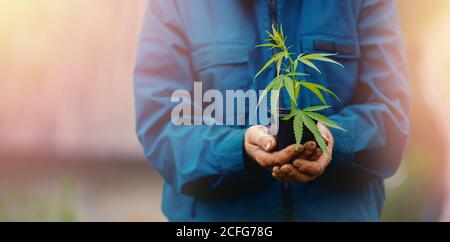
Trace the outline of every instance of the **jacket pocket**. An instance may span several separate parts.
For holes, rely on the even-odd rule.
[[[305,53],[338,53],[334,58],[343,59],[359,59],[361,56],[361,52],[359,42],[356,37],[339,37],[328,35],[307,35],[299,37],[301,49]]]
[[[249,60],[250,44],[243,42],[230,43],[210,43],[197,46],[193,48],[192,55],[192,59],[193,67],[198,79],[200,79],[195,81],[202,81],[204,88],[213,88],[221,90],[228,90],[245,89],[251,83],[251,79],[249,71]]]
[[[229,65],[246,63],[249,61],[249,57],[248,53],[249,49],[249,45],[245,43],[211,43],[195,48],[192,54],[194,66],[197,71],[201,71],[210,67],[220,65],[224,65],[231,64]]]
[[[337,54],[330,57],[343,65],[343,68],[337,65],[325,62],[313,61],[322,73],[319,73],[308,67],[304,66],[300,67],[302,71],[310,75],[308,78],[312,81],[320,84],[332,90],[342,101],[336,101],[331,95],[326,95],[326,100],[333,108],[327,111],[328,116],[338,111],[347,103],[351,100],[357,82],[359,78],[361,55],[361,49],[357,37],[345,36],[347,37],[319,34],[299,35],[299,45],[302,53],[308,54],[313,53],[322,53]],[[321,102],[309,93],[304,96],[303,103],[307,105],[317,105]]]

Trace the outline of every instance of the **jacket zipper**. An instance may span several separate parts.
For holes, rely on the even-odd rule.
[[[270,16],[272,25],[276,25],[277,23],[277,15],[276,4],[276,0],[269,0],[270,12]]]
[[[286,221],[293,221],[293,209],[292,192],[291,188],[288,183],[282,183],[282,197],[284,210],[284,214]],[[276,0],[269,0],[270,16],[272,26],[277,24],[277,5]]]

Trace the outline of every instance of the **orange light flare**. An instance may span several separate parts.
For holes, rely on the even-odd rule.
[[[146,0],[129,1],[125,0],[100,0],[96,1],[84,0],[0,0],[0,153],[23,152],[30,153],[44,151],[70,156],[79,152],[110,155],[114,152],[137,155],[141,153],[134,132],[134,117],[132,83],[132,70],[136,45],[146,5]]]
[[[434,19],[427,32],[423,36],[421,52],[422,60],[419,65],[422,67],[421,74],[421,79],[420,86],[423,91],[425,100],[428,106],[432,111],[431,119],[438,123],[438,129],[442,131],[446,140],[447,149],[447,154],[440,154],[445,156],[447,161],[445,184],[441,184],[446,187],[446,200],[441,220],[446,221],[450,221],[450,151],[450,123],[450,31],[447,29],[450,22],[450,8],[448,5],[443,12]]]

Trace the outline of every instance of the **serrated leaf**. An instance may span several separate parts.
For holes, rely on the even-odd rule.
[[[344,131],[347,131],[341,127],[337,124],[331,120],[329,119],[325,116],[321,114],[312,112],[304,112],[304,114],[305,114],[311,118],[327,126]]]
[[[280,33],[282,38],[284,39],[284,35],[283,28],[282,24],[280,24]]]
[[[317,143],[322,150],[329,156],[330,156],[330,154],[327,147],[325,143],[325,141],[320,132],[316,124],[312,119],[302,112],[298,112],[302,115],[302,118],[303,122],[308,129],[312,132],[315,138]]]
[[[304,64],[312,68],[318,72],[319,73],[321,73],[319,69],[318,70],[317,66],[307,59],[305,59],[302,57],[301,56],[299,60]]]
[[[305,108],[301,111],[305,112],[309,112],[320,111],[326,109],[331,108],[331,106],[310,106],[312,107]]]
[[[340,99],[335,93],[321,85],[315,84],[317,88],[330,94],[334,97],[340,102],[341,101]]]
[[[304,86],[314,92],[325,105],[327,105],[327,104],[323,98],[323,96],[320,91],[323,91],[327,93],[332,95],[334,97],[339,101],[340,101],[339,97],[333,92],[330,90],[321,85],[309,82],[303,81],[301,81],[300,84]],[[317,94],[317,91],[319,91],[320,95]]]
[[[317,87],[316,84],[308,82],[302,81],[300,82],[299,82],[301,86],[303,86],[308,89],[316,95],[324,105],[327,105],[326,101],[321,92]]]
[[[336,53],[331,54],[319,53],[315,53],[313,54],[309,54],[302,57],[303,58],[309,60],[314,60],[319,61],[332,63],[338,65],[342,67],[344,67],[343,65],[336,61],[330,58],[326,58],[329,56],[334,56],[338,54]]]
[[[255,46],[258,47],[269,47],[273,48],[277,47],[275,44],[271,43],[264,43],[266,44],[262,44]]]
[[[255,76],[254,80],[255,78],[256,80],[256,76],[257,77],[272,64],[277,61],[281,58],[282,59],[284,57],[285,53],[281,52],[279,52],[272,56],[272,58],[267,62],[266,63]]]
[[[269,91],[273,89],[275,87],[277,87],[282,80],[282,78],[280,77],[278,77],[276,78],[268,84],[264,90],[259,98],[258,103],[256,107],[257,108],[258,108],[263,100],[267,95]]]
[[[284,85],[286,89],[291,100],[296,104],[297,104],[297,101],[295,95],[295,91],[294,80],[293,80],[287,76],[285,76],[284,81]]]
[[[282,120],[288,120],[295,116],[296,115],[296,111],[292,111],[292,112],[285,116],[281,117]]]
[[[294,118],[293,125],[294,134],[296,142],[296,144],[300,144],[302,139],[303,133],[303,124],[302,117],[301,113],[296,113],[296,114]]]
[[[283,62],[283,58],[279,58],[277,61],[276,66],[277,77],[278,76],[280,75],[282,60]]]
[[[296,71],[298,66],[298,59],[296,59],[293,64],[294,66],[294,71]]]
[[[266,63],[255,76],[254,79],[256,79],[256,77],[257,77],[265,70],[273,63],[276,61],[277,61],[277,59],[273,57],[267,62]]]
[[[285,75],[288,76],[309,76],[309,74],[305,73],[295,72],[291,72]]]

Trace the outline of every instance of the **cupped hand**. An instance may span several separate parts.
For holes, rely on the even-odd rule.
[[[327,166],[330,164],[331,160],[334,143],[333,137],[329,129],[319,122],[317,125],[321,134],[328,143],[327,147],[329,154],[324,153],[321,148],[316,147],[315,141],[308,142],[304,144],[303,151],[292,163],[287,163],[280,166],[277,165],[273,167],[272,172],[273,177],[281,182],[296,183],[306,183],[311,181],[323,174]]]
[[[298,158],[303,151],[303,146],[294,144],[287,147],[279,151],[274,151],[277,145],[274,136],[270,135],[267,127],[259,125],[255,125],[246,130],[244,144],[245,150],[249,156],[253,159],[261,166],[265,168],[270,171],[276,166],[280,167],[286,164],[291,163],[294,159]]]

